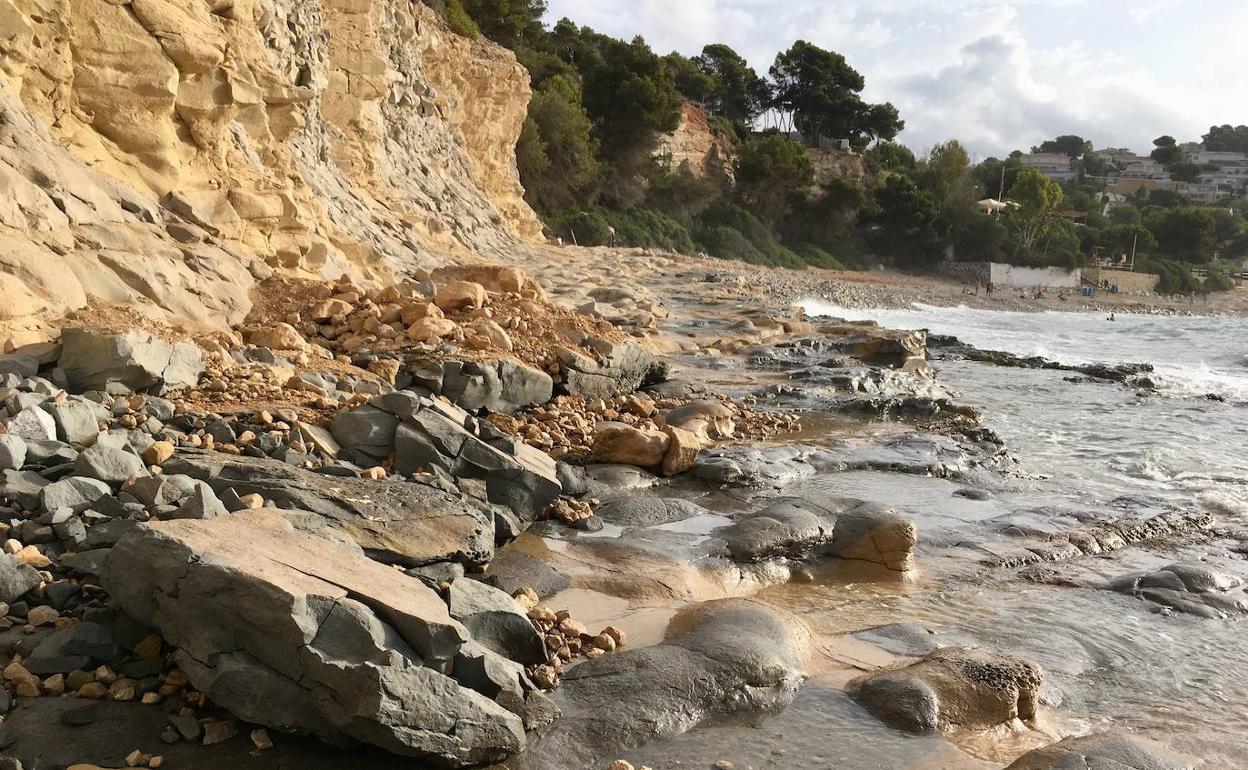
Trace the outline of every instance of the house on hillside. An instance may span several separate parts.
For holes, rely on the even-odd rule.
[[[1077,173],[1074,169],[1072,159],[1063,153],[1033,153],[1031,154],[1024,154],[1019,158],[1022,165],[1036,169],[1052,180],[1062,183],[1072,181],[1077,177]]]

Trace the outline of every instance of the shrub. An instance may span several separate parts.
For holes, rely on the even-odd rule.
[[[610,245],[612,241],[611,224],[600,211],[568,211],[554,216],[548,226],[553,235],[563,238],[566,242],[586,246]]]
[[[481,33],[477,24],[464,8],[460,0],[446,0],[444,11],[444,17],[453,32],[470,39],[476,39]]]
[[[842,271],[847,269],[843,263],[830,253],[812,244],[801,244],[794,248],[794,252],[802,259],[805,264],[819,268]]]

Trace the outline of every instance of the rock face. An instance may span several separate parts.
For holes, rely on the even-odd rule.
[[[0,349],[48,336],[42,320],[85,305],[89,297],[131,303],[213,324],[238,322],[249,308],[248,286],[272,268],[370,279],[415,264],[417,251],[432,264],[466,251],[497,254],[541,233],[538,219],[523,201],[513,156],[529,97],[528,77],[509,52],[487,41],[459,38],[427,4],[388,0],[185,2],[147,0],[118,4],[101,0],[3,0],[3,65],[0,69],[0,178],[7,193],[0,214],[4,260],[0,265]]]
[[[1037,665],[1017,658],[975,649],[948,648],[935,651],[922,660],[902,669],[878,671],[858,680],[851,688],[851,694],[866,708],[887,724],[910,732],[927,732],[954,728],[987,729],[1019,719],[1028,720],[1035,716],[1043,674]]]
[[[467,630],[451,617],[443,600],[423,583],[370,560],[356,550],[296,531],[274,511],[255,511],[210,520],[166,522],[137,527],[114,546],[101,576],[112,598],[131,616],[160,630],[166,640],[177,647],[176,659],[196,688],[240,718],[282,730],[312,734],[329,741],[351,738],[443,766],[461,767],[497,761],[525,747],[522,720],[484,694],[463,686],[447,673],[449,663],[469,641]]]
[[[1008,766],[1005,770],[1080,770],[1104,768],[1115,770],[1194,770],[1203,764],[1199,760],[1179,754],[1156,742],[1125,734],[1099,733],[1087,736],[1067,738],[1056,744],[1029,752]]]
[[[723,184],[732,182],[735,178],[734,163],[736,152],[734,145],[728,137],[719,135],[713,130],[703,109],[691,103],[686,103],[683,108],[681,120],[676,130],[672,133],[661,137],[655,154],[666,163],[671,170],[684,172],[698,178],[706,178],[711,181]]]

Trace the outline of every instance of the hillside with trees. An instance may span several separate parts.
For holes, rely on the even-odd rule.
[[[881,263],[904,269],[929,270],[950,254],[959,259],[991,259],[1032,266],[1077,266],[1090,254],[1137,253],[1140,262],[1163,275],[1163,291],[1196,289],[1189,265],[1212,266],[1210,285],[1218,286],[1230,260],[1248,256],[1248,235],[1242,198],[1218,209],[1196,207],[1176,194],[1154,189],[1107,213],[1099,182],[1110,169],[1084,137],[1061,135],[1032,148],[1032,152],[1068,155],[1077,174],[1062,185],[1023,163],[1021,151],[975,164],[956,139],[941,143],[921,156],[894,140],[906,124],[894,105],[865,101],[866,79],[840,54],[798,39],[761,74],[727,44],[710,43],[696,56],[656,52],[642,39],[618,40],[567,19],[544,25],[544,0],[445,0],[443,14],[460,34],[486,36],[512,49],[531,75],[533,96],[516,155],[526,197],[552,236],[580,244],[650,247],[772,265],[859,269]],[[733,181],[698,177],[669,167],[656,151],[662,138],[677,129],[686,102],[703,109],[715,134],[734,148]],[[868,174],[863,179],[817,178],[811,152],[845,142],[863,157]],[[1174,137],[1159,137],[1151,155],[1178,179],[1202,170],[1184,168],[1184,155]],[[1248,152],[1248,127],[1220,126],[1203,138],[1208,149]],[[977,201],[1000,197],[1006,203],[993,213],[981,213]]]

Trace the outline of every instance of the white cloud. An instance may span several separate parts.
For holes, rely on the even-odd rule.
[[[1248,123],[1248,49],[1241,37],[1248,24],[1248,4],[1236,0],[1150,0],[1122,4],[1093,0],[851,0],[835,3],[814,0],[616,0],[551,0],[551,19],[564,16],[622,38],[641,33],[657,50],[695,53],[707,42],[726,42],[741,52],[763,73],[777,54],[799,37],[840,52],[867,77],[867,99],[896,103],[908,125],[902,138],[919,150],[949,138],[958,138],[980,156],[1025,148],[1060,133],[1080,133],[1100,145],[1147,147],[1160,133],[1195,140],[1213,123]]]

